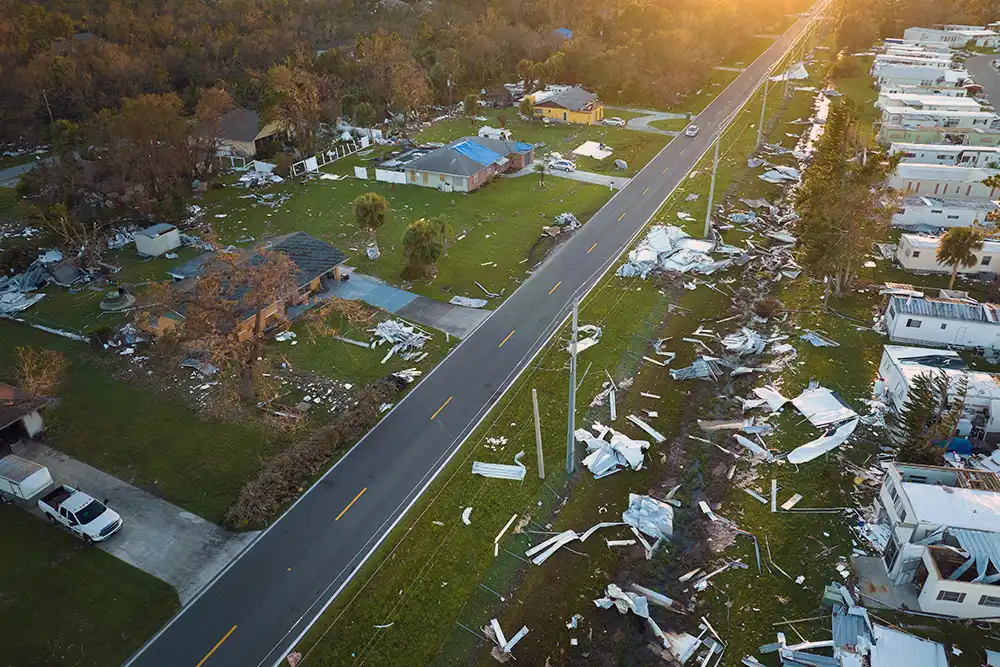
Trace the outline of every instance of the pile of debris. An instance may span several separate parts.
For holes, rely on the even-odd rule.
[[[252,170],[246,172],[238,178],[238,183],[243,186],[249,188],[255,188],[262,187],[266,185],[280,183],[284,181],[282,177],[275,173]]]
[[[94,271],[82,269],[83,260],[79,257],[64,257],[63,253],[57,250],[50,250],[41,254],[27,269],[17,275],[0,277],[0,315],[8,315],[25,310],[42,299],[44,295],[36,293],[47,285],[52,284],[67,287],[91,281],[96,275]]]
[[[650,442],[642,440],[634,440],[621,433],[600,424],[593,424],[598,433],[596,437],[585,429],[577,429],[574,433],[575,439],[585,445],[589,453],[581,462],[594,475],[595,479],[600,479],[624,469],[638,470],[642,468],[644,457],[643,451],[650,447]],[[610,441],[604,439],[610,434]]]
[[[738,248],[729,253],[729,247],[721,248],[713,241],[693,238],[683,230],[676,226],[652,226],[646,237],[628,254],[628,261],[618,269],[617,275],[621,277],[640,277],[644,279],[651,273],[672,271],[680,273],[690,272],[707,275],[727,268],[733,263],[732,259],[716,260],[709,253],[715,251],[740,255],[744,252]]]
[[[424,359],[429,353],[420,351],[426,342],[431,339],[431,335],[427,332],[403,321],[398,319],[381,321],[375,328],[370,330],[374,335],[370,347],[374,349],[384,343],[390,344],[391,348],[381,361],[383,364],[395,354],[408,361],[418,362]]]

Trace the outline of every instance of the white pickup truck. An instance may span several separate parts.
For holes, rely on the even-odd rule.
[[[92,497],[83,492],[66,485],[60,485],[37,502],[38,506],[50,521],[60,524],[92,543],[107,540],[121,529],[123,522],[120,516]]]

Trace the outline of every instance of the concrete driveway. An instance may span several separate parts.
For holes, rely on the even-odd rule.
[[[981,86],[990,103],[996,107],[1000,102],[1000,72],[989,63],[998,56],[992,55],[980,55],[968,59],[964,65],[975,83]]]
[[[688,119],[688,114],[655,111],[646,109],[623,107],[606,107],[606,109],[627,111],[637,113],[643,113],[645,115],[627,120],[626,128],[638,131],[669,136],[678,136],[681,132],[665,130],[651,126],[649,123],[662,120],[683,119]]]
[[[172,585],[177,591],[181,605],[185,605],[256,536],[256,532],[235,534],[223,529],[200,517],[186,511],[86,464],[69,457],[38,442],[31,442],[13,447],[13,453],[48,467],[54,481],[79,488],[100,500],[107,499],[107,505],[122,516],[124,524],[119,533],[97,547]],[[41,516],[35,505],[34,511]]]
[[[626,186],[632,179],[622,176],[613,176],[577,170],[570,172],[547,169],[545,173],[547,179],[550,176],[594,184],[601,185],[610,189],[619,190]],[[517,172],[508,175],[505,177],[521,177],[531,175],[537,176],[538,174],[534,170],[534,163]]]

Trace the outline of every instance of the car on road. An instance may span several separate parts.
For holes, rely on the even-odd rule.
[[[604,124],[617,127],[625,127],[628,122],[619,117],[612,117],[604,119]]]
[[[67,485],[60,485],[37,501],[39,508],[51,522],[62,525],[72,532],[78,534],[90,543],[100,542],[108,539],[120,530],[123,524],[122,518],[118,514],[96,499],[81,491]]]
[[[699,133],[700,129],[698,125],[692,124],[686,128],[684,132],[685,136],[690,137],[696,137]]]
[[[576,170],[576,165],[572,161],[563,159],[553,161],[549,165],[549,169],[571,172]]]

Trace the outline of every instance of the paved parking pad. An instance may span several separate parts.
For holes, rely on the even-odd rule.
[[[15,446],[14,453],[47,467],[56,483],[63,483],[80,489],[99,500],[106,499],[108,506],[122,516],[124,523],[119,533],[96,547],[172,585],[176,590],[182,605],[186,604],[256,536],[257,532],[233,533],[99,470],[37,442]]]

